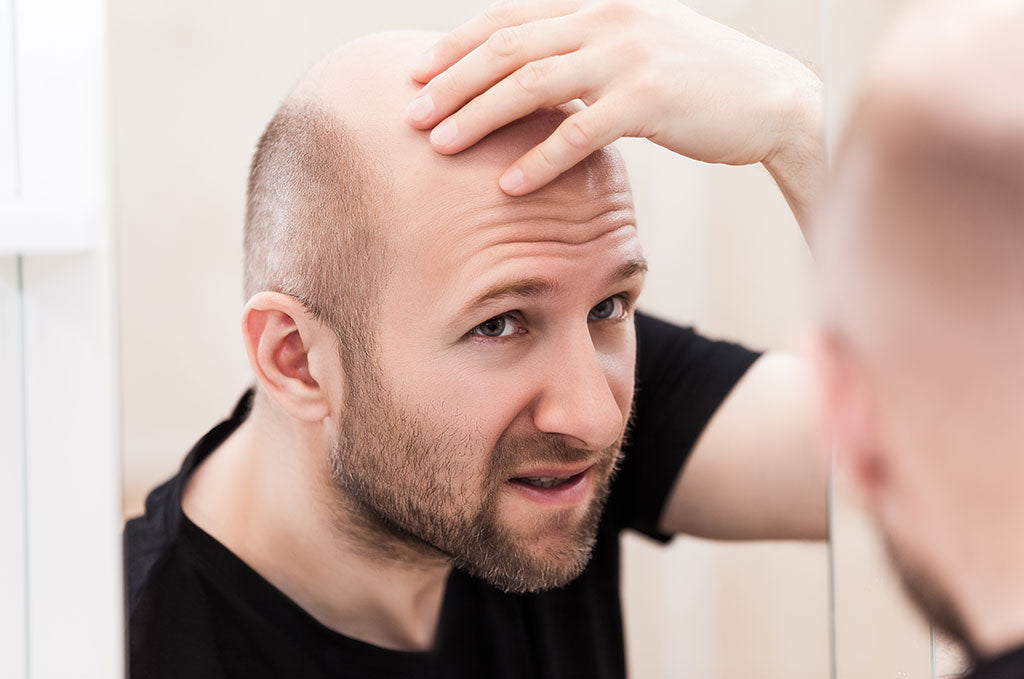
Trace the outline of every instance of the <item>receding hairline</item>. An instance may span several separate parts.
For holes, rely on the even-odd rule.
[[[328,104],[314,97],[290,97],[281,104],[260,138],[250,169],[245,230],[245,292],[248,297],[265,289],[294,296],[316,317],[354,342],[368,333],[369,307],[379,291],[387,245],[382,239],[386,209],[380,194],[387,190],[386,172],[368,151],[364,141]]]

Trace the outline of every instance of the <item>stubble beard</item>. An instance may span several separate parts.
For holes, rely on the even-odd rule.
[[[377,378],[358,380],[360,389],[352,389],[329,462],[338,508],[336,521],[370,556],[417,568],[445,562],[506,592],[530,592],[560,587],[579,576],[590,559],[610,485],[621,456],[621,441],[598,452],[568,447],[560,437],[544,436],[516,439],[504,433],[489,456],[483,479],[458,467],[472,444],[470,434],[451,423],[451,413],[415,413],[397,403]],[[549,516],[532,528],[546,537],[542,550],[531,549],[531,536],[521,534],[502,523],[498,503],[508,479],[527,464],[570,463],[594,460],[589,476],[594,490],[582,517],[567,510]]]
[[[899,577],[902,587],[907,595],[939,631],[961,646],[971,659],[977,659],[978,655],[972,643],[962,615],[949,596],[935,581],[920,564],[887,533],[883,531],[884,543],[887,554]]]

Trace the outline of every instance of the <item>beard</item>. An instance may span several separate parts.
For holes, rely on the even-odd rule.
[[[961,646],[972,660],[978,658],[976,650],[971,641],[962,616],[950,597],[920,563],[910,555],[909,550],[904,549],[887,533],[883,531],[886,552],[898,575],[902,586],[907,595],[930,621],[936,629]]]
[[[413,567],[419,564],[446,562],[506,592],[530,592],[559,587],[578,577],[589,562],[610,485],[620,459],[622,439],[599,452],[571,447],[560,437],[549,435],[514,437],[504,432],[489,455],[482,475],[466,461],[478,462],[483,451],[474,450],[472,429],[441,410],[418,412],[399,403],[383,385],[379,370],[348,381],[351,388],[329,463],[339,513],[338,521],[367,553]],[[595,462],[587,473],[593,490],[586,506],[546,511],[528,526],[517,528],[504,523],[498,506],[510,478],[527,465],[576,463],[584,461]]]

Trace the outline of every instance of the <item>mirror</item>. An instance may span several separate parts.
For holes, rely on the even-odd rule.
[[[252,379],[239,337],[241,237],[246,173],[255,142],[279,101],[304,70],[330,48],[355,36],[401,25],[447,31],[487,6],[478,2],[372,4],[201,2],[141,3],[115,0],[110,3],[111,86],[116,182],[124,463],[124,516],[140,514],[144,496],[157,482],[173,474],[196,439],[223,417]],[[651,266],[641,308],[679,323],[694,324],[709,335],[732,338],[758,348],[793,349],[809,316],[809,254],[785,201],[763,168],[711,166],[689,161],[645,141],[619,142],[632,178],[641,236]],[[828,554],[824,544],[724,544],[683,537],[666,549],[636,535],[625,538],[624,593],[628,656],[632,676],[785,677],[823,677],[829,672]],[[822,62],[818,0],[788,0],[767,6],[753,2],[695,2],[692,8],[791,54],[818,70]]]
[[[252,379],[237,333],[241,294],[240,240],[246,171],[255,141],[282,96],[309,64],[334,45],[361,34],[402,24],[446,30],[482,9],[479,3],[375,5],[354,6],[315,2],[271,6],[246,3],[140,3],[111,2],[111,54],[120,286],[125,515],[139,514],[145,493],[158,481],[172,474],[196,439],[225,414]],[[793,219],[770,177],[758,167],[724,168],[689,162],[651,144],[629,140],[621,144],[634,184],[641,234],[651,267],[642,305],[653,313],[761,348],[787,348],[807,316],[808,254]],[[626,540],[624,594],[630,666],[633,676],[686,676],[747,677],[755,667],[760,677],[821,677],[829,670],[827,565],[824,545],[792,544],[723,545],[682,537],[670,548],[655,547],[643,537]],[[697,3],[694,8],[814,64],[820,63],[819,6],[813,0],[792,0],[767,12],[755,3]]]

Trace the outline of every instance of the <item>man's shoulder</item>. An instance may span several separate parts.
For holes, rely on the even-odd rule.
[[[217,645],[216,613],[209,600],[210,588],[190,552],[185,535],[184,517],[180,508],[181,472],[151,491],[147,498],[144,514],[128,521],[124,529],[124,562],[129,631],[129,656],[132,675],[156,678],[185,676],[218,679],[225,675]]]
[[[224,675],[216,641],[218,637],[213,611],[206,605],[203,582],[173,542],[154,552],[139,552],[139,563],[146,569],[140,573],[129,617],[129,653],[131,674],[156,679],[164,677],[194,677],[218,679]]]
[[[176,529],[173,511],[173,500],[176,495],[176,486],[177,476],[165,482],[150,493],[146,501],[145,513],[128,521],[124,529],[124,563],[129,612],[134,610],[143,586],[153,567],[172,547]]]
[[[964,679],[1018,679],[1024,675],[1024,646],[1019,647],[1001,655],[982,662],[972,672],[968,673]]]
[[[156,564],[166,555],[173,552],[182,538],[182,531],[187,522],[181,508],[182,496],[187,480],[201,463],[224,442],[246,417],[251,407],[254,392],[251,388],[245,392],[236,405],[230,418],[217,424],[198,441],[188,453],[177,473],[150,492],[146,498],[144,514],[127,521],[124,531],[124,557],[129,611],[134,610],[140,595]]]

